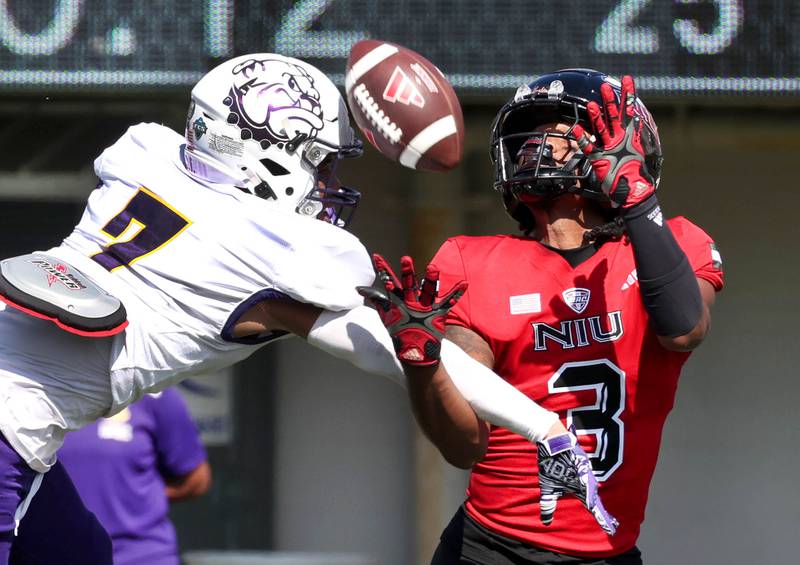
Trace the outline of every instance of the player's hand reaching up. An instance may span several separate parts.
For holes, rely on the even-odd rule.
[[[598,494],[598,486],[588,457],[578,443],[573,431],[568,433],[548,438],[538,444],[539,481],[541,494],[540,503],[540,511],[542,523],[547,526],[552,522],[558,501],[565,494],[575,495],[586,506],[602,529],[609,535],[614,535],[619,524],[616,519],[606,511]]]
[[[641,138],[643,125],[641,116],[636,113],[636,96],[633,78],[625,75],[622,79],[621,100],[618,107],[612,87],[607,83],[603,83],[600,90],[607,119],[599,105],[591,100],[586,106],[595,134],[595,140],[591,139],[582,126],[576,125],[573,131],[582,152],[587,156],[604,193],[608,196],[614,206],[629,208],[646,199],[655,192],[655,183],[647,168]]]
[[[377,311],[392,338],[397,355],[401,362],[414,366],[433,366],[439,362],[441,345],[445,329],[445,319],[448,311],[458,300],[467,288],[467,283],[462,281],[444,297],[437,301],[439,271],[432,266],[428,266],[422,284],[418,286],[412,258],[405,256],[401,257],[401,277],[397,277],[388,262],[379,254],[373,254],[373,262],[377,277],[384,288],[364,287],[357,287],[358,292],[368,300]]]

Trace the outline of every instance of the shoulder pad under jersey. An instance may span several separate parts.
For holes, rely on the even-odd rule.
[[[113,178],[124,178],[127,171],[144,167],[148,161],[172,159],[173,155],[184,141],[183,137],[172,129],[153,123],[141,123],[131,127],[112,145],[105,149],[101,155],[94,162],[95,174],[102,180]]]

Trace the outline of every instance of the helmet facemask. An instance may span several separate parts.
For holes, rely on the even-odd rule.
[[[343,228],[347,226],[351,221],[361,197],[360,192],[352,188],[341,184],[337,176],[337,170],[341,160],[361,156],[361,146],[336,152],[327,147],[327,155],[319,142],[306,151],[303,159],[315,169],[315,187],[299,202],[296,211],[300,215],[313,217]]]
[[[497,173],[494,186],[499,190],[508,191],[521,201],[533,201],[555,198],[563,194],[578,191],[579,183],[591,176],[591,166],[578,147],[577,140],[573,133],[574,127],[579,122],[577,105],[572,105],[572,116],[568,119],[565,111],[560,111],[556,104],[548,100],[540,101],[533,99],[499,116],[495,129],[496,135],[493,145]],[[567,147],[573,148],[572,153],[566,157],[554,154],[554,147],[562,148]]]

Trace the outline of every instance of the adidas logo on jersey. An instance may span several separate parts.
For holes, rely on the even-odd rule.
[[[537,351],[545,351],[549,349],[550,344],[560,345],[562,349],[572,349],[578,347],[586,347],[598,343],[612,342],[620,339],[624,333],[622,320],[621,311],[615,311],[607,314],[607,323],[605,328],[600,316],[594,316],[561,321],[558,328],[542,322],[532,323],[535,344],[533,348]]]
[[[626,290],[634,285],[638,281],[637,270],[633,269],[628,275],[625,282],[621,285],[620,290],[622,291]]]

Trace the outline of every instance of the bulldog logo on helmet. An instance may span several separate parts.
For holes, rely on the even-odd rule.
[[[274,143],[288,142],[300,134],[314,140],[324,125],[319,91],[315,88],[313,77],[300,66],[277,59],[249,59],[237,65],[232,71],[234,84],[223,103],[231,109],[227,122],[239,126],[242,140],[255,139],[265,148]]]

